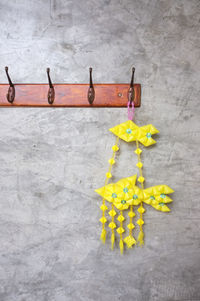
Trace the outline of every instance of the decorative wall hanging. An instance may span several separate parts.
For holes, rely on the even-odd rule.
[[[111,230],[111,248],[114,249],[115,239],[115,228],[119,236],[119,245],[121,253],[123,253],[124,247],[124,242],[129,249],[138,242],[141,247],[144,243],[143,223],[144,224],[143,216],[145,209],[143,205],[144,203],[149,205],[155,209],[164,212],[169,212],[170,210],[167,204],[173,201],[167,195],[174,192],[168,185],[158,185],[144,189],[144,185],[145,179],[142,172],[143,165],[141,158],[142,148],[141,150],[139,143],[146,147],[154,144],[157,142],[151,137],[159,132],[152,124],[150,124],[140,127],[135,124],[132,120],[134,115],[134,102],[133,95],[129,92],[128,111],[128,118],[129,120],[110,129],[110,130],[116,137],[116,141],[112,148],[113,152],[111,159],[109,159],[109,169],[106,175],[105,185],[101,188],[95,190],[102,198],[102,204],[100,208],[102,211],[102,217],[99,219],[102,224],[101,240],[105,244],[107,234],[106,225],[109,217],[110,221],[108,226]],[[135,175],[122,179],[115,183],[108,183],[112,176],[111,170],[113,165],[115,164],[116,154],[119,150],[119,138],[127,142],[131,142],[135,141],[136,145],[135,154],[137,155],[138,161],[136,165],[139,170],[139,178]],[[137,210],[139,214],[139,217],[137,221],[139,228],[139,233],[136,241],[133,235],[133,230],[135,226],[133,223],[133,219],[135,215],[134,206],[140,206]],[[125,218],[123,212],[128,209],[129,222],[127,226],[128,230],[128,234],[124,237],[125,230],[123,224]],[[119,224],[117,229],[116,215],[118,215],[117,220]],[[110,207],[110,211],[106,214],[108,207]],[[136,185],[136,180],[140,186]]]

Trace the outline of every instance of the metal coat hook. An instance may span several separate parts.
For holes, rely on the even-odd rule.
[[[15,88],[13,83],[12,82],[8,72],[8,68],[6,65],[5,70],[8,80],[10,86],[9,87],[8,92],[6,96],[9,103],[13,103],[13,102],[15,98]]]
[[[90,66],[89,70],[90,78],[89,76],[90,80],[88,92],[88,102],[92,105],[93,102],[95,98],[95,92],[92,79],[92,69]]]
[[[50,74],[50,68],[47,68],[47,73],[49,85],[48,96],[48,102],[49,104],[53,104],[55,97],[55,91],[53,85],[51,81]]]
[[[134,86],[134,77],[135,69],[133,66],[132,71],[132,75],[131,79],[130,86],[128,93],[128,101],[130,105],[132,105],[132,101],[133,103],[135,97]]]

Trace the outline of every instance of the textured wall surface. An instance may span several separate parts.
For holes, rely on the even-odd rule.
[[[117,247],[112,253],[109,241],[104,247],[99,240],[100,230],[100,199],[93,190],[103,185],[112,146],[115,139],[107,129],[127,119],[126,109],[68,109],[28,108],[0,109],[0,301],[108,301],[112,300],[141,301],[200,301],[200,187],[200,161],[199,157],[200,139],[199,105],[200,57],[200,0],[122,0],[54,0],[20,1],[0,0],[0,82],[7,82],[3,66],[8,65],[14,82],[46,82],[46,66],[51,67],[52,81],[57,82],[88,82],[88,66],[94,66],[94,82],[129,82],[131,65],[136,66],[136,81],[142,84],[142,107],[136,110],[135,120],[139,126],[152,123],[160,130],[156,145],[143,151],[144,171],[147,186],[165,183],[175,190],[170,214],[165,214],[148,207],[145,216],[145,248],[137,247],[121,256]],[[136,157],[133,151],[134,145],[121,142],[119,159],[114,169],[114,180],[134,174],[136,170]]]

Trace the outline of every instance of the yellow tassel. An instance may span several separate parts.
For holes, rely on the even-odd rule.
[[[123,240],[121,238],[120,241],[119,245],[121,254],[123,254],[124,247]]]
[[[106,230],[104,229],[102,229],[101,236],[100,238],[103,244],[105,244],[106,238]]]
[[[140,230],[137,240],[138,243],[139,241],[140,246],[143,246],[144,244],[144,239],[143,241],[144,236],[144,232],[141,230]]]
[[[115,234],[114,231],[111,235],[111,248],[113,251],[114,247],[115,239]]]

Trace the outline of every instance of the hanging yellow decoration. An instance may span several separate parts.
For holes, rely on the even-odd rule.
[[[101,239],[105,244],[106,238],[106,231],[105,226],[107,222],[107,218],[105,217],[105,213],[108,209],[108,208],[105,202],[111,203],[111,209],[109,213],[111,220],[108,226],[111,230],[111,248],[114,249],[115,239],[115,228],[119,236],[119,245],[121,253],[123,253],[124,247],[124,242],[129,249],[138,242],[141,247],[144,243],[144,237],[143,226],[144,222],[143,217],[145,210],[143,203],[150,205],[155,209],[164,212],[170,211],[169,206],[165,205],[173,201],[167,195],[174,192],[168,185],[159,185],[144,189],[145,179],[142,172],[143,164],[141,161],[141,157],[142,149],[140,149],[139,144],[140,143],[147,147],[156,143],[152,136],[160,132],[151,124],[140,127],[130,120],[129,120],[110,129],[111,132],[117,136],[116,144],[112,148],[113,154],[110,160],[109,158],[109,170],[106,174],[106,178],[105,185],[101,188],[95,190],[102,198],[102,203],[101,207],[102,212],[102,216],[100,220],[102,227]],[[112,176],[111,172],[112,166],[115,162],[116,153],[119,149],[119,138],[127,142],[135,141],[136,145],[135,154],[137,155],[138,161],[136,165],[139,170],[139,177],[136,175],[122,179],[115,183],[107,183]],[[137,221],[139,228],[139,233],[136,241],[133,235],[133,230],[135,226],[133,223],[133,218],[135,217],[134,206],[140,206],[137,210],[139,214],[139,218]],[[125,230],[123,224],[125,218],[123,213],[125,210],[129,210],[128,214],[129,218],[129,222],[127,226],[128,230],[128,235],[124,237]],[[115,216],[118,214],[117,220],[119,224],[115,221]],[[139,183],[140,187],[136,186],[136,181]]]

